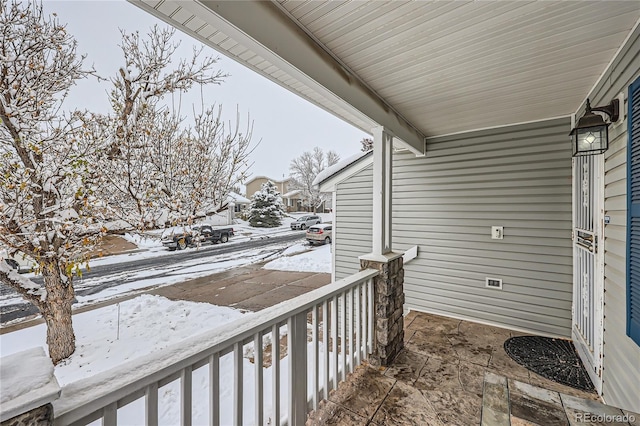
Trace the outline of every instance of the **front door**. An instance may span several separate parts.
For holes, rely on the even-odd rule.
[[[603,212],[604,197],[603,193],[604,155],[581,156],[573,158],[573,262],[574,267],[573,278],[572,339],[598,393],[601,393],[602,381],[603,293],[603,258],[604,251],[602,234],[604,217]]]

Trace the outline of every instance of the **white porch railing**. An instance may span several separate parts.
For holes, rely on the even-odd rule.
[[[115,425],[133,421],[137,424],[157,425],[166,411],[167,395],[173,395],[180,407],[177,422],[183,425],[206,423],[213,425],[241,424],[300,425],[305,423],[307,413],[312,410],[373,350],[374,338],[373,279],[379,271],[367,269],[349,277],[189,339],[166,349],[111,370],[63,387],[61,398],[54,403],[55,425],[98,424]],[[281,358],[280,343],[286,341],[287,354]],[[253,350],[253,366],[244,356]],[[271,366],[264,367],[265,355],[271,359]]]

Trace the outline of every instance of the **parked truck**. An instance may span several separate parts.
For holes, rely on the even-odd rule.
[[[208,224],[201,224],[187,227],[179,227],[162,237],[162,244],[170,250],[180,250],[203,243],[227,243],[230,237],[234,236],[234,232],[233,228],[223,228],[217,227],[215,228]]]

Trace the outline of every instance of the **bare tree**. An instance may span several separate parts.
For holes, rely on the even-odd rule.
[[[248,156],[255,147],[251,146],[252,127],[249,121],[244,132],[240,131],[239,118],[235,126],[224,124],[221,119],[221,107],[202,107],[202,112],[194,113],[193,124],[187,127],[178,107],[170,107],[163,102],[166,96],[178,96],[196,85],[221,84],[225,75],[213,69],[217,59],[210,57],[201,58],[201,49],[194,50],[190,60],[181,60],[175,70],[170,68],[171,58],[179,45],[171,41],[175,30],[159,29],[156,25],[143,40],[138,34],[123,34],[122,50],[126,64],[112,80],[114,87],[111,93],[112,114],[101,120],[106,144],[104,152],[98,162],[103,173],[103,193],[114,216],[134,225],[140,229],[161,225],[168,221],[175,223],[188,222],[196,216],[221,205],[232,186],[242,181],[249,167]]]
[[[240,131],[239,116],[234,127],[230,122],[227,128],[221,119],[222,107],[211,106],[201,113],[195,115],[194,124],[181,132],[177,132],[172,139],[158,140],[157,154],[152,161],[157,167],[162,183],[162,205],[168,213],[168,220],[174,223],[184,222],[211,211],[216,211],[226,204],[226,199],[230,191],[244,180],[250,166],[248,159],[255,146],[251,144],[252,132],[251,124],[248,120],[245,132]]]
[[[2,1],[0,7],[0,158],[0,242],[12,252],[20,251],[36,260],[45,285],[39,285],[19,275],[0,259],[0,281],[11,287],[40,310],[47,327],[47,342],[51,359],[55,365],[75,352],[71,306],[74,299],[73,274],[100,237],[96,208],[100,206],[93,196],[95,175],[88,158],[93,148],[87,136],[82,112],[62,113],[62,105],[70,89],[77,80],[87,77],[94,72],[83,68],[83,58],[76,55],[76,42],[54,16],[45,16],[41,4]]]
[[[337,163],[340,159],[337,153],[333,151],[329,151],[325,154],[320,147],[316,147],[311,151],[305,152],[300,156],[292,160],[290,164],[290,175],[293,181],[289,186],[288,190],[300,190],[302,195],[304,205],[315,210],[326,200],[327,194],[323,194],[313,186],[313,182],[318,174],[324,169]]]

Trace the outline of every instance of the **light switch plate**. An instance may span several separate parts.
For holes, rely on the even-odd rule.
[[[491,238],[494,239],[503,239],[504,235],[504,227],[502,226],[492,226],[491,229]]]

